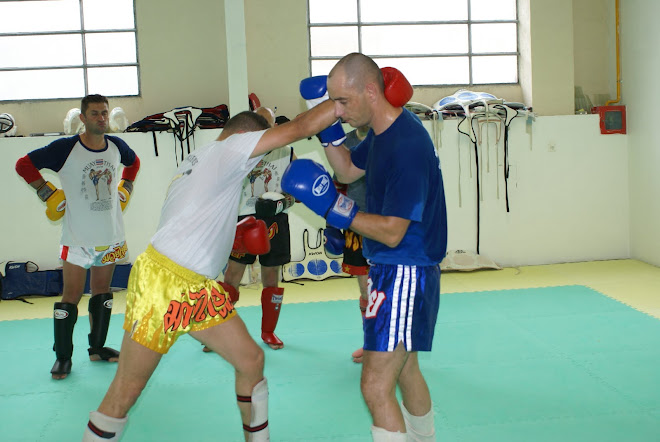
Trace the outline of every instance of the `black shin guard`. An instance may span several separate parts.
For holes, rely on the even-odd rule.
[[[57,359],[51,371],[54,374],[68,374],[71,370],[71,359],[73,351],[73,332],[77,319],[78,313],[77,304],[57,302],[54,305],[54,343],[53,350],[55,351]]]
[[[97,357],[103,360],[107,360],[113,357],[117,357],[119,354],[117,351],[104,347],[108,331],[111,316],[113,299],[112,293],[103,293],[91,297],[88,305],[88,309],[91,320],[91,329],[88,336],[89,346],[89,355]]]

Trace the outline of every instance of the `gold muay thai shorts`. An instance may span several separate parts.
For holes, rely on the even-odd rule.
[[[202,330],[222,323],[235,316],[236,312],[225,290],[215,281],[178,265],[149,245],[146,251],[139,255],[131,269],[127,290],[127,301],[124,325],[124,329],[129,332],[133,341],[164,355],[178,338],[185,333]]]

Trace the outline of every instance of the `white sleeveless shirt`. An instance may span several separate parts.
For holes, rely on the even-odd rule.
[[[222,141],[215,141],[191,153],[182,163],[170,184],[162,210],[159,226],[151,241],[154,248],[159,252],[183,267],[212,279],[216,278],[224,268],[230,254],[235,234],[241,190],[244,178],[264,156],[249,158],[265,131],[235,134]]]

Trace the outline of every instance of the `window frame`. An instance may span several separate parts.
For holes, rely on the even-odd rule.
[[[334,27],[357,27],[358,52],[362,53],[362,28],[374,26],[399,26],[422,25],[467,25],[468,52],[464,53],[430,54],[417,54],[395,55],[391,54],[379,55],[364,54],[375,60],[382,59],[411,58],[435,58],[468,57],[469,83],[441,84],[415,84],[414,87],[439,88],[454,86],[480,87],[487,86],[509,86],[520,85],[520,23],[518,11],[518,0],[515,1],[516,18],[507,20],[471,20],[471,0],[467,0],[467,20],[437,21],[411,21],[389,22],[377,22],[361,23],[361,0],[356,0],[357,14],[357,22],[329,23],[311,23],[311,18],[309,0],[307,0],[307,31],[308,53],[308,70],[311,76],[313,61],[322,60],[338,60],[342,57],[330,56],[312,56],[311,28]],[[496,52],[472,53],[472,33],[471,26],[481,24],[516,24],[516,52]],[[516,56],[516,82],[504,83],[473,83],[473,57],[487,57],[490,56]]]
[[[129,95],[108,95],[107,98],[137,97],[141,96],[141,87],[140,60],[138,46],[138,37],[136,7],[136,0],[132,0],[133,10],[133,28],[115,29],[89,30],[84,29],[84,0],[78,0],[80,17],[80,30],[53,31],[21,32],[16,32],[4,33],[0,30],[0,37],[24,37],[58,35],[81,35],[82,64],[76,65],[67,65],[41,66],[0,68],[0,72],[28,71],[74,69],[82,69],[83,73],[84,95],[80,97],[36,98],[31,98],[4,100],[0,97],[0,103],[12,103],[33,102],[67,100],[74,100],[82,98],[90,93],[88,86],[88,69],[112,67],[136,67],[137,75],[137,93]],[[132,63],[113,63],[93,64],[87,63],[86,42],[86,36],[92,34],[108,34],[111,33],[134,33],[135,45],[136,61]]]

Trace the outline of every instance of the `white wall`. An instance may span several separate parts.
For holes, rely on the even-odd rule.
[[[655,102],[660,95],[660,87],[658,83],[658,72],[660,72],[660,48],[657,44],[657,38],[650,38],[657,26],[656,20],[660,13],[660,3],[655,0],[621,0],[621,18],[622,104],[626,105],[629,145],[629,149],[631,249],[632,257],[660,266],[660,142],[657,135],[658,123],[654,110]]]
[[[484,130],[481,151],[483,200],[481,207],[481,254],[505,266],[510,266],[629,257],[627,137],[618,135],[599,135],[597,116],[538,117],[528,134],[524,118],[516,118],[511,125],[509,146],[511,170],[509,185],[510,212],[506,213],[502,178],[503,140],[496,144],[496,128],[492,124],[488,133],[491,147],[487,149]],[[0,255],[0,260],[33,260],[43,268],[56,267],[60,232],[60,224],[48,221],[44,214],[44,207],[32,190],[14,171],[15,161],[29,151],[48,143],[52,138],[0,139],[0,184],[5,190],[1,204],[4,216],[0,217],[0,231],[4,232]],[[158,138],[159,156],[155,156],[151,134],[121,134],[142,160],[131,203],[124,214],[130,261],[145,249],[157,225],[164,194],[176,167],[172,134],[160,134]],[[470,160],[472,148],[466,136],[457,134],[455,119],[442,123],[440,155],[444,177],[449,219],[449,249],[476,250],[476,217],[475,170]],[[292,260],[302,259],[302,230],[307,228],[314,232],[326,223],[300,204],[292,208]],[[316,138],[293,144],[298,156],[327,163]],[[200,147],[217,136],[218,130],[196,131],[195,144]],[[47,179],[57,182],[56,175],[44,172]],[[499,199],[497,193],[497,179],[501,181]],[[427,129],[432,133],[431,121],[426,121]],[[461,185],[461,202],[459,206],[459,178]],[[310,239],[314,247],[316,238],[313,233]],[[549,145],[555,145],[555,152],[549,152]],[[486,169],[490,155],[490,173]]]
[[[505,266],[511,266],[627,257],[629,253],[626,151],[626,137],[600,135],[596,116],[564,116],[560,117],[538,117],[529,134],[523,117],[512,121],[509,137],[510,166],[509,195],[510,213],[506,212],[502,172],[503,158],[503,139],[497,149],[493,148],[496,130],[493,124],[489,136],[491,148],[487,149],[484,142],[481,147],[482,188],[480,253]],[[449,249],[465,249],[476,251],[476,173],[472,165],[472,179],[466,166],[470,163],[470,146],[465,135],[457,136],[454,122],[446,121],[443,132],[443,146],[440,150],[448,205],[449,227]],[[462,208],[458,199],[458,166],[459,150],[461,165]],[[487,172],[489,157],[491,173]]]

